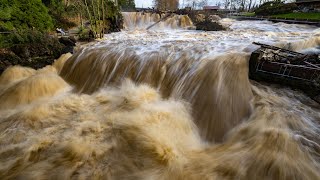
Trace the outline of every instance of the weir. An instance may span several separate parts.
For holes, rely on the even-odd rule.
[[[186,29],[193,26],[193,24],[190,18],[186,15],[178,15],[174,14],[170,15],[154,13],[132,12],[134,13],[124,12],[123,11],[124,20],[124,24],[125,30],[144,30],[153,27],[158,30],[169,29]]]

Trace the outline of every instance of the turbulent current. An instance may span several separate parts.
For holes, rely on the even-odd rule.
[[[74,55],[65,54],[52,65],[38,70],[18,66],[8,68],[0,77],[0,179],[182,179],[295,179],[307,180],[320,179],[320,106],[302,93],[285,87],[255,82],[248,79],[248,62],[251,52],[258,48],[252,42],[261,42],[305,53],[320,53],[320,30],[315,27],[304,25],[273,23],[266,21],[237,21],[223,18],[219,23],[229,27],[227,31],[208,32],[189,30],[193,26],[191,20],[186,16],[173,16],[155,26],[149,30],[144,29],[160,19],[160,15],[136,13],[125,13],[125,31],[106,35],[104,39],[80,47]]]

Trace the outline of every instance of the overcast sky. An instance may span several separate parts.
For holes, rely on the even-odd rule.
[[[154,0],[135,0],[136,6],[137,7],[152,7],[152,1]],[[214,5],[220,0],[209,0],[209,5]],[[183,2],[183,0],[180,0],[180,4],[184,3]]]

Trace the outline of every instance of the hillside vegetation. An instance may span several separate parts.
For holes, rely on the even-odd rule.
[[[118,0],[119,4],[115,4],[114,1],[108,0],[0,0],[0,73],[11,65],[18,65],[29,66],[35,68],[40,68],[48,64],[52,64],[53,60],[62,54],[68,52],[72,52],[75,44],[75,38],[70,37],[66,37],[58,39],[55,35],[58,28],[67,31],[68,29],[78,27],[79,31],[79,37],[83,40],[91,40],[95,38],[102,38],[105,33],[120,31],[122,24],[122,17],[120,11],[123,8],[128,8],[135,9],[134,0]]]

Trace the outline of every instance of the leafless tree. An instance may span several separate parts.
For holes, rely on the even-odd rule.
[[[208,5],[208,0],[186,0],[186,3],[188,7],[192,7],[193,9],[202,8],[204,6]]]
[[[173,11],[178,9],[179,5],[179,0],[154,0],[154,5],[156,9],[163,11],[169,10]]]

